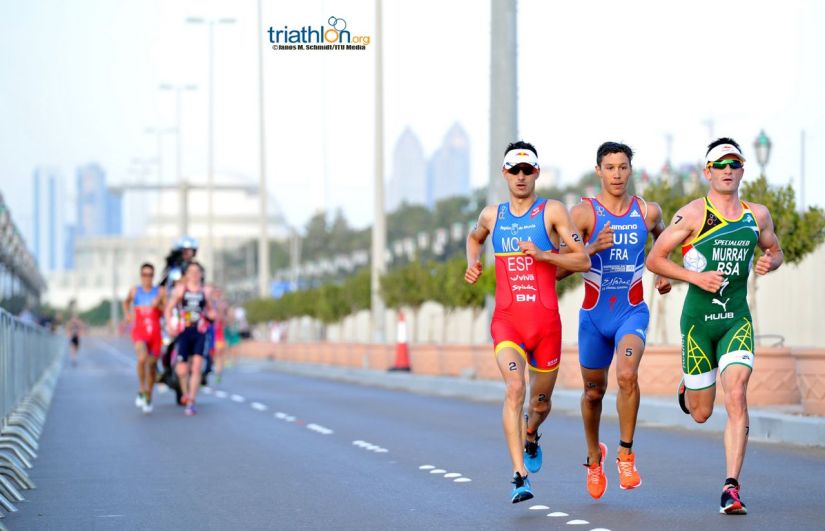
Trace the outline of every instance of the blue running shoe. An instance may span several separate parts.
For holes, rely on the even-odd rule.
[[[542,450],[538,443],[541,436],[537,433],[535,441],[525,441],[524,460],[525,466],[530,473],[536,473],[541,469],[542,463]]]
[[[517,503],[531,499],[534,497],[529,480],[526,476],[522,477],[520,473],[516,472],[511,483],[514,485],[512,493],[512,503]]]

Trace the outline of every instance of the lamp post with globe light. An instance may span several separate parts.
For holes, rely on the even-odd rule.
[[[771,141],[764,131],[762,129],[754,142],[754,148],[757,160],[761,168],[761,176],[765,177],[765,168],[768,162],[772,145]]]

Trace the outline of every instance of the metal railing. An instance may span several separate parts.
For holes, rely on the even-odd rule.
[[[23,492],[36,487],[26,472],[32,467],[38,451],[38,440],[42,432],[61,366],[67,342],[58,335],[37,325],[24,322],[0,308],[0,520],[8,513],[17,512],[15,504],[24,500]],[[0,530],[6,529],[0,521]]]
[[[21,321],[4,310],[0,309],[0,419],[5,419],[29,393],[45,372],[64,351],[66,344],[64,339],[47,329],[34,324]]]

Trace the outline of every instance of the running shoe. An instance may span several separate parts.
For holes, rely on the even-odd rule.
[[[720,513],[730,515],[743,515],[747,514],[747,509],[745,505],[741,500],[739,494],[739,486],[727,485],[721,496]]]
[[[542,463],[542,450],[538,442],[541,436],[537,432],[535,441],[525,441],[524,460],[525,466],[530,473],[536,473],[541,469]]]
[[[135,406],[138,408],[142,408],[145,404],[146,403],[145,398],[142,392],[138,392],[135,401]]]
[[[196,409],[194,403],[191,402],[186,406],[185,411],[185,415],[189,416],[193,416],[197,414]]]
[[[587,489],[590,495],[595,499],[601,498],[606,490],[607,486],[607,479],[603,469],[603,465],[607,454],[607,448],[605,444],[600,441],[599,446],[601,453],[601,457],[599,463],[585,464],[587,471],[586,475]]]
[[[522,477],[520,473],[516,472],[511,483],[514,485],[512,492],[512,503],[517,503],[531,499],[534,497],[529,480],[527,476]]]
[[[142,407],[142,409],[143,413],[148,415],[149,414],[153,411],[153,406],[150,402],[146,401]]]
[[[627,454],[620,452],[616,460],[617,464],[620,486],[621,489],[628,490],[633,489],[641,485],[642,481],[635,465],[635,453],[631,453]]]
[[[680,382],[678,389],[678,402],[681,409],[684,413],[689,415],[690,413],[687,407],[685,395],[686,393],[686,386],[683,378]]]

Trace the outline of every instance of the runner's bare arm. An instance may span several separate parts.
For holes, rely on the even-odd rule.
[[[546,262],[573,272],[581,272],[588,271],[591,265],[589,256],[583,246],[581,237],[575,227],[568,211],[560,201],[548,200],[545,209],[545,224],[549,235],[554,230],[559,236],[560,246],[562,242],[570,249],[568,253],[563,254],[538,250],[534,243],[523,241],[519,242],[519,246],[525,254],[532,256],[537,260]]]
[[[689,282],[708,292],[715,292],[721,287],[723,275],[717,271],[693,272],[669,260],[669,254],[678,246],[689,242],[704,218],[704,206],[703,199],[693,201],[683,207],[675,214],[672,222],[658,237],[646,261],[646,265],[650,271],[668,278]]]
[[[171,322],[172,314],[172,310],[179,301],[181,300],[183,292],[183,286],[176,286],[173,290],[165,309],[164,314],[167,323]]]
[[[122,304],[124,318],[127,322],[131,320],[131,315],[130,308],[133,301],[135,297],[136,292],[136,288],[133,286],[129,291],[127,295]]]
[[[664,217],[660,205],[656,203],[648,203],[646,222],[648,229],[652,236],[655,242],[665,229],[665,226],[663,221]],[[660,294],[665,294],[671,291],[672,286],[669,278],[657,274],[655,277],[655,287]]]
[[[481,255],[484,243],[492,231],[495,221],[495,216],[497,207],[493,205],[489,205],[482,210],[477,223],[473,228],[468,235],[466,245],[467,268],[465,272],[465,281],[473,285],[482,274]]]
[[[765,252],[757,261],[754,267],[755,272],[760,275],[764,275],[777,269],[784,262],[784,255],[777,237],[769,210],[763,205],[750,203],[759,227],[759,238],[756,244]]]
[[[573,225],[581,236],[582,242],[587,242],[593,229],[593,222],[592,207],[587,203],[583,201],[578,204],[573,206],[570,212]],[[574,273],[562,267],[557,267],[556,275],[556,279],[560,280]],[[572,250],[561,240],[559,254],[569,254]],[[591,245],[585,245],[585,249],[591,257],[596,251]]]

